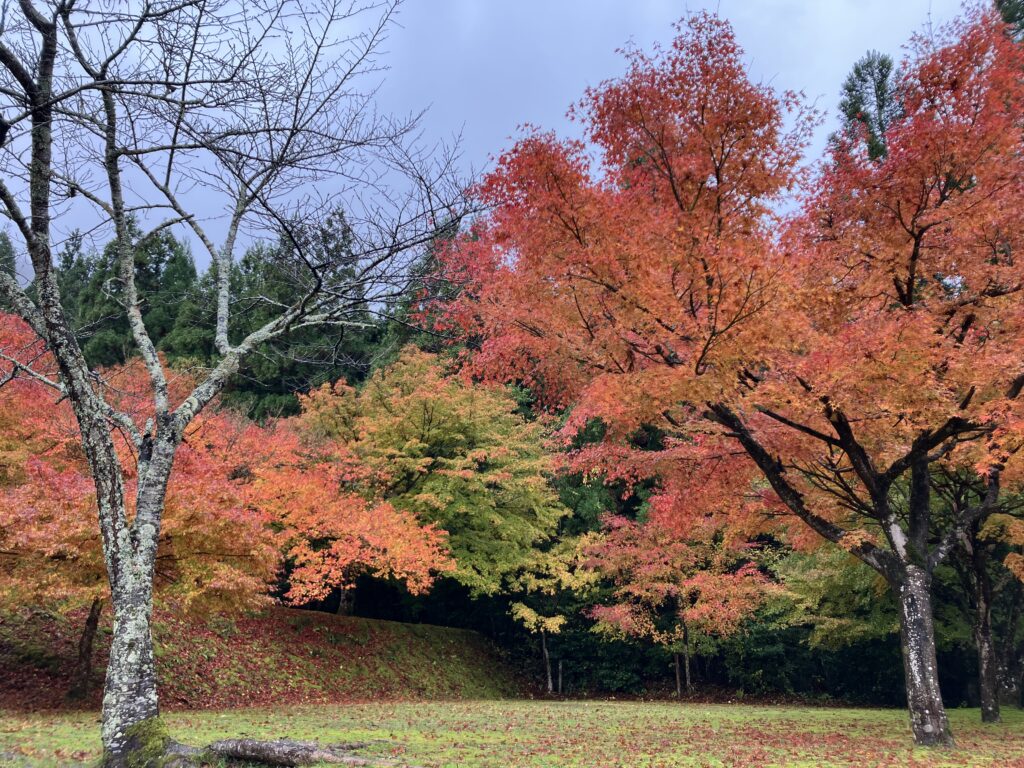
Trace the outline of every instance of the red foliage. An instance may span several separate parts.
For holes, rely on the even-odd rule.
[[[385,503],[370,502],[347,488],[363,470],[339,440],[303,441],[297,420],[262,427],[224,410],[208,409],[194,420],[177,455],[169,485],[157,562],[157,588],[182,608],[222,609],[259,606],[268,602],[284,554],[294,565],[288,599],[297,604],[324,597],[363,570],[404,580],[414,593],[429,587],[435,570],[451,567],[445,552],[444,533]],[[13,600],[82,602],[106,594],[107,585],[97,529],[93,483],[79,444],[72,410],[52,387],[23,368],[0,389],[0,568],[11,587],[5,593]],[[57,379],[49,357],[26,325],[10,315],[0,315],[0,351],[10,360],[0,362],[0,381],[14,371],[13,358],[46,378]],[[144,430],[151,401],[138,360],[102,373],[96,378],[116,408],[130,414],[140,430]],[[130,440],[117,439],[129,500],[134,498],[136,459]],[[177,372],[170,382],[172,398],[185,398],[194,383],[185,372]]]
[[[666,530],[656,522],[638,523],[619,517],[609,517],[605,522],[607,530],[601,539],[588,550],[592,566],[615,584],[614,604],[597,606],[590,613],[608,630],[630,636],[649,638],[660,644],[672,646],[697,633],[720,637],[731,635],[761,604],[771,586],[753,564],[742,560],[742,550],[732,550],[714,537],[713,531],[693,532],[693,539],[681,540],[676,533]]]
[[[956,468],[1002,475],[1003,486],[1023,481],[1024,287],[1018,255],[1024,245],[1019,213],[1024,201],[1024,55],[992,13],[978,11],[948,30],[945,39],[916,41],[901,87],[903,114],[887,134],[888,156],[873,163],[858,145],[839,141],[807,191],[805,207],[782,227],[775,212],[780,196],[802,179],[796,165],[811,121],[796,98],[750,82],[730,27],[716,18],[698,15],[683,26],[671,49],[651,56],[630,52],[628,74],[589,91],[574,113],[586,127],[589,146],[535,131],[504,155],[479,190],[492,213],[443,257],[451,276],[464,290],[448,308],[447,320],[481,342],[468,367],[477,376],[525,382],[552,406],[574,405],[565,436],[597,417],[607,426],[606,440],[575,455],[575,464],[627,480],[660,477],[664,511],[685,516],[726,514],[746,532],[800,518],[790,533],[798,544],[821,533],[862,554],[876,545],[903,547],[888,512],[877,487],[908,475],[910,453]],[[669,435],[661,453],[631,451],[628,438],[645,423]],[[783,124],[794,112],[796,128],[787,134]]]
[[[0,564],[11,588],[7,594],[13,600],[82,602],[106,594],[108,589],[97,527],[93,483],[78,441],[76,424],[69,405],[47,384],[22,371],[0,389],[0,469],[0,546],[5,552]],[[157,557],[157,588],[165,599],[172,599],[180,608],[205,610],[259,606],[268,602],[267,591],[276,578],[280,557],[268,514],[248,503],[232,475],[236,463],[229,448],[250,427],[226,413],[207,412],[194,423],[181,447],[169,487],[163,530]],[[53,378],[51,361],[22,321],[0,314],[0,351]],[[135,362],[123,368],[102,372],[97,381],[111,392],[116,406],[133,415],[141,429],[148,415],[138,405],[148,401],[138,384],[147,380]],[[128,440],[117,440],[128,490],[135,484],[135,459]],[[172,381],[172,392],[182,395],[191,381],[182,373]],[[11,362],[0,362],[0,378],[12,372]]]

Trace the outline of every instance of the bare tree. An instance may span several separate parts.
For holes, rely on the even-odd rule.
[[[0,49],[0,205],[24,241],[31,265],[35,299],[10,275],[0,270],[0,300],[14,308],[46,343],[59,369],[55,376],[8,364],[9,373],[44,380],[72,404],[96,489],[98,517],[114,612],[114,629],[103,704],[102,733],[106,766],[138,765],[154,734],[161,739],[150,627],[154,565],[168,479],[187,426],[221,390],[248,355],[298,329],[359,324],[409,290],[410,264],[440,226],[460,217],[461,188],[454,177],[452,153],[418,148],[418,117],[394,121],[375,112],[373,92],[360,84],[380,70],[377,55],[398,1],[312,0],[6,0],[2,6]],[[78,221],[86,215],[115,241],[117,264],[116,293],[152,386],[152,417],[142,425],[115,408],[99,376],[89,369],[62,304],[52,260],[57,223],[66,216]],[[134,276],[133,248],[138,239],[166,227],[186,228],[208,253],[216,279],[216,360],[183,402],[172,402],[166,369],[144,322]],[[279,306],[275,319],[242,337],[233,332],[230,272],[239,242],[272,230],[290,238],[288,274],[301,289],[295,302]],[[340,208],[350,229],[345,250],[324,248],[293,222],[319,221]],[[133,505],[112,432],[129,435],[137,460]]]

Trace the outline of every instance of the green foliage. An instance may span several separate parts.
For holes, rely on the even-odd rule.
[[[613,489],[598,480],[589,479],[580,474],[566,474],[562,473],[555,480],[555,486],[558,491],[560,500],[572,513],[564,519],[561,529],[562,535],[575,536],[601,529],[601,517],[617,509],[617,501]]]
[[[225,390],[224,400],[258,419],[297,413],[297,394],[321,383],[342,378],[352,382],[363,380],[369,371],[380,327],[367,309],[346,319],[351,324],[296,331],[251,355]],[[199,276],[188,246],[166,229],[146,237],[135,227],[135,278],[143,309],[143,319],[156,346],[177,367],[206,366],[215,358],[216,269]],[[299,302],[309,288],[305,277],[292,266],[296,237],[306,247],[335,259],[350,248],[351,233],[339,213],[316,228],[296,224],[274,243],[253,245],[232,267],[231,286],[234,304],[230,337],[236,342],[278,315],[281,307]],[[76,232],[69,237],[57,258],[56,275],[66,311],[78,333],[88,362],[94,367],[118,364],[137,354],[120,301],[120,280],[115,271],[114,243],[109,244],[99,253],[85,251],[82,236]]]
[[[16,253],[12,242],[6,231],[0,231],[0,272],[7,274],[8,276],[16,278]],[[0,311],[8,311],[12,308],[7,306],[4,299],[0,298]]]
[[[891,592],[878,574],[845,551],[830,545],[824,545],[811,553],[789,553],[772,568],[786,590],[781,600],[787,607],[787,621],[792,624],[809,626],[811,630],[808,640],[811,646],[833,650],[865,641],[892,636],[899,632],[898,613]]]
[[[86,254],[83,250],[83,237],[79,231],[75,229],[62,246],[57,258],[56,277],[66,314],[72,323],[77,327],[81,325],[83,298],[88,295],[87,287],[90,283],[96,260],[95,256]]]
[[[876,51],[870,51],[855,63],[842,86],[842,96],[839,107],[843,122],[843,131],[850,139],[863,139],[869,156],[872,160],[884,157],[887,152],[885,134],[892,122],[899,116],[900,106],[897,88],[895,66],[891,57]]]
[[[995,0],[995,4],[1005,22],[1011,25],[1017,35],[1020,36],[1024,31],[1024,0]]]
[[[343,319],[346,323],[293,331],[249,357],[225,392],[225,401],[244,410],[254,419],[291,415],[298,412],[297,392],[304,392],[325,382],[343,379],[351,383],[363,380],[369,372],[379,332],[379,324],[368,306]],[[309,275],[295,265],[304,263],[294,255],[298,243],[309,253],[317,254],[321,261],[336,263],[339,274],[352,270],[345,259],[351,250],[351,230],[339,211],[317,227],[294,221],[271,245],[260,244],[248,249],[233,267],[231,282],[235,306],[230,335],[235,343],[279,315],[282,307],[297,304],[310,291]],[[213,306],[212,274],[203,286],[208,285],[208,350],[212,350]],[[324,277],[340,284],[344,274]]]
[[[359,393],[354,448],[358,455],[378,470],[383,498],[448,531],[450,548],[458,566],[453,576],[477,595],[496,593],[534,558],[534,548],[550,538],[567,512],[549,482],[550,457],[544,447],[545,431],[539,423],[527,421],[518,413],[518,402],[505,390],[475,386],[446,375],[436,357],[409,348],[392,365],[376,373]]]
[[[447,350],[451,342],[450,336],[436,327],[435,319],[429,309],[453,298],[457,290],[444,276],[439,264],[438,253],[448,246],[458,233],[457,222],[451,222],[438,228],[434,241],[417,263],[410,268],[408,275],[408,289],[399,297],[391,301],[382,313],[384,320],[381,334],[377,344],[374,361],[375,367],[384,367],[396,361],[403,350],[410,345],[427,352],[441,353]]]
[[[506,588],[521,599],[511,604],[511,614],[529,633],[559,634],[567,622],[566,612],[578,613],[591,598],[598,581],[597,573],[586,567],[587,556],[586,550],[592,536],[585,534],[578,537],[563,535],[552,545],[544,549],[536,548]]]
[[[12,277],[16,276],[16,253],[12,242],[6,231],[0,231],[0,272],[3,272]]]
[[[80,242],[73,239],[62,253],[58,267],[60,281],[66,292],[66,308],[83,336],[83,351],[91,366],[108,366],[123,363],[136,352],[123,308],[121,280],[116,273],[115,245],[111,242],[99,255],[83,255]],[[135,280],[142,305],[143,319],[157,347],[174,327],[181,307],[194,290],[197,280],[196,268],[189,249],[167,229],[144,237],[136,227],[132,234],[138,238],[134,248]]]

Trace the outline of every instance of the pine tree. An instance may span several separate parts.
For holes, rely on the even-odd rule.
[[[95,266],[95,257],[83,250],[84,239],[80,231],[76,230],[71,233],[57,257],[57,282],[69,318],[76,329],[81,325],[82,302],[91,281],[92,273]]]
[[[1015,35],[1018,39],[1024,34],[1024,0],[995,0],[995,5],[1005,22],[1011,25],[1014,31]]]
[[[839,107],[843,122],[842,134],[854,140],[862,135],[867,147],[868,156],[873,160],[884,157],[887,153],[885,134],[894,119],[899,116],[900,108],[897,86],[897,75],[893,60],[890,56],[871,50],[855,63],[842,86],[842,96]]]
[[[12,243],[6,232],[0,232],[0,271],[16,278],[16,254]],[[6,306],[2,299],[0,299],[0,311],[9,311],[10,307]]]
[[[130,331],[120,303],[121,281],[115,271],[115,254],[112,242],[99,256],[87,257],[68,255],[66,266],[62,257],[61,270],[69,290],[81,292],[77,304],[78,325],[84,338],[83,351],[92,366],[108,366],[123,363],[135,353]],[[192,294],[197,282],[196,268],[188,246],[175,238],[171,232],[165,230],[138,239],[135,246],[135,279],[142,305],[144,323],[158,346],[174,327],[176,318],[186,298]]]

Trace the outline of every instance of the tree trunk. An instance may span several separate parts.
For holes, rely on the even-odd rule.
[[[1018,668],[1000,670],[1000,677],[999,698],[1001,706],[1010,706],[1018,708],[1022,708],[1022,678],[1023,676]]]
[[[954,742],[939,688],[930,587],[930,576],[921,566],[907,565],[896,589],[900,610],[901,640],[908,706],[915,743],[924,746],[952,746]]]
[[[551,662],[546,641],[546,633],[542,631],[541,634],[542,648],[542,652],[546,670],[547,686],[547,693],[551,695],[554,691]]]
[[[675,693],[677,698],[681,698],[682,692],[681,667],[680,662],[680,655],[678,652],[673,654],[674,662],[675,675],[676,689]]]
[[[79,701],[84,699],[89,695],[92,686],[94,642],[103,605],[102,597],[95,597],[92,603],[78,645],[78,653],[68,692],[68,700]]]
[[[687,693],[692,693],[691,666],[690,644],[688,628],[684,622],[683,629],[684,659],[685,681],[686,689]]]
[[[967,554],[969,574],[965,580],[970,596],[973,612],[972,632],[977,652],[978,664],[978,683],[982,723],[996,723],[1000,721],[999,689],[999,663],[993,639],[992,620],[993,587],[988,567],[992,554],[980,539],[980,522],[972,525],[964,542]]]
[[[982,723],[996,723],[1000,721],[1000,709],[998,696],[999,682],[998,661],[993,639],[991,618],[992,606],[992,585],[987,566],[987,553],[978,539],[977,525],[971,532],[970,556],[973,573],[974,609],[975,607],[973,633],[978,656],[979,686]]]
[[[557,669],[558,680],[557,691],[559,695],[563,695],[563,660],[559,658],[558,662]]]
[[[979,686],[982,723],[997,723],[1001,721],[999,698],[999,679],[998,668],[993,643],[990,624],[987,612],[982,623],[980,612],[974,631],[974,637],[977,648],[979,669]]]
[[[351,616],[354,608],[354,596],[352,588],[343,588],[339,590],[339,602],[336,615],[343,616]]]
[[[214,764],[220,765],[225,758],[233,766],[244,760],[245,765],[291,766],[307,766],[329,764],[339,764],[353,766],[400,766],[404,768],[416,768],[407,763],[389,759],[357,756],[353,751],[368,746],[369,742],[356,742],[344,744],[322,744],[316,741],[295,741],[289,740],[261,741],[250,739],[229,739],[211,743],[205,749],[172,742],[168,744],[161,768],[201,768]]]
[[[998,685],[997,696],[1001,706],[1010,706],[1018,708],[1022,707],[1022,682],[1024,682],[1024,673],[1019,656],[1015,651],[1012,643],[1005,643],[1003,649],[999,655],[997,678]]]
[[[151,580],[131,591],[114,597],[114,626],[103,701],[101,730],[104,749],[103,768],[149,768],[166,747],[167,737],[160,724],[158,707],[151,626]]]
[[[1001,705],[1017,707],[1021,707],[1021,684],[1022,672],[1017,645],[1017,631],[1024,594],[1020,582],[1015,578],[1010,581],[1009,588],[1012,592],[1008,614],[1004,622],[1005,629],[999,646],[998,657],[998,698]]]

